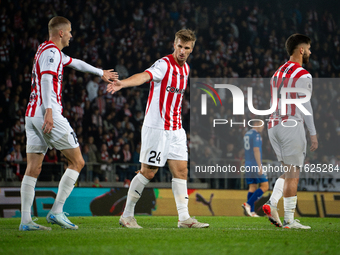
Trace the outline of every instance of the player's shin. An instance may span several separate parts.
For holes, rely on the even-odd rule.
[[[284,222],[289,223],[291,223],[294,219],[294,215],[297,202],[297,196],[292,196],[294,197],[284,197]]]
[[[58,214],[63,212],[63,207],[67,198],[68,198],[71,193],[78,178],[79,174],[80,173],[75,170],[73,170],[68,168],[65,172],[61,179],[59,184],[58,191],[55,201],[51,210],[54,214]]]
[[[20,189],[21,197],[21,223],[24,224],[28,223],[32,221],[31,216],[31,208],[34,200],[36,181],[37,183],[37,178],[32,177],[27,175],[24,175],[21,185],[21,191]]]
[[[269,200],[271,205],[277,207],[278,202],[281,198],[283,195],[283,190],[285,179],[279,178],[278,178],[275,183],[272,194]]]
[[[190,216],[188,210],[188,200],[187,185],[187,181],[183,179],[176,178],[172,178],[172,190],[173,192],[180,221],[184,221],[191,217]]]
[[[134,216],[134,212],[135,206],[137,202],[140,198],[144,189],[144,188],[149,182],[149,180],[140,173],[138,173],[132,180],[128,191],[126,205],[124,210],[123,215],[124,218],[132,216]]]

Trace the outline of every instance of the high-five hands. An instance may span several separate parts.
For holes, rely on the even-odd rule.
[[[102,75],[101,79],[108,83],[112,82],[114,80],[119,78],[117,77],[119,77],[117,72],[113,72],[114,70],[115,69],[110,69],[108,70],[103,70],[103,77]]]

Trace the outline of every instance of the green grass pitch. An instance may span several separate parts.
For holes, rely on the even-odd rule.
[[[16,218],[0,219],[0,254],[23,254],[27,255],[32,254],[38,255],[47,254],[94,254],[98,255],[105,254],[248,254],[274,255],[279,254],[340,254],[340,218],[301,218],[301,223],[312,226],[312,230],[296,230],[276,228],[265,218],[235,217],[197,217],[199,221],[210,223],[210,227],[206,229],[177,229],[177,217],[170,216],[166,217],[156,216],[137,216],[136,219],[143,229],[128,229],[120,227],[118,223],[119,217],[70,217],[71,221],[79,226],[79,230],[65,230],[56,225],[52,225],[52,231],[38,231],[24,232],[18,231],[20,219]],[[46,226],[48,225],[43,217],[36,222]]]

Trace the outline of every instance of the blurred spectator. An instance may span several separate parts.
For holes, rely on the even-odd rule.
[[[94,180],[94,185],[93,183],[92,187],[102,187],[102,185],[98,182],[100,181],[98,177],[95,177]]]
[[[108,181],[108,178],[111,171],[112,170],[111,165],[112,159],[109,154],[107,150],[107,146],[106,144],[102,144],[101,147],[100,155],[100,159],[98,162],[101,164],[100,169],[100,173],[97,173],[96,176],[102,181]]]
[[[119,181],[124,181],[125,177],[124,179],[125,173],[123,167],[122,169],[120,163],[124,162],[123,161],[123,157],[122,153],[120,149],[120,144],[118,143],[116,143],[113,148],[113,152],[111,158],[112,156],[112,163],[115,163],[116,165],[116,174],[118,175],[119,179]]]
[[[59,181],[61,177],[61,170],[60,165],[56,165],[58,164],[58,160],[57,153],[55,149],[51,149],[53,150],[48,150],[44,158],[44,162],[49,163],[43,165],[43,170],[40,175],[39,180],[46,181]]]
[[[87,83],[86,87],[88,94],[88,98],[91,103],[95,98],[97,98],[98,94],[99,84],[98,85],[100,77],[98,76],[93,76],[91,80]]]

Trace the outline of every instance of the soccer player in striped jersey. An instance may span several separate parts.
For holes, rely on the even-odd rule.
[[[289,61],[282,65],[274,74],[271,80],[271,95],[273,100],[273,89],[277,88],[278,98],[277,96],[278,104],[276,111],[270,117],[268,124],[268,133],[271,144],[276,154],[278,159],[287,170],[276,182],[271,196],[269,200],[263,207],[264,212],[268,216],[270,221],[278,227],[304,229],[310,229],[310,227],[300,224],[298,220],[294,220],[294,216],[297,200],[297,189],[299,178],[300,167],[303,166],[306,152],[306,140],[304,126],[305,123],[309,132],[311,143],[310,150],[314,151],[318,148],[318,144],[314,122],[312,113],[313,113],[310,100],[302,105],[312,115],[306,115],[298,108],[293,104],[287,105],[286,110],[286,114],[282,115],[280,92],[281,88],[302,88],[312,92],[312,75],[302,67],[302,64],[307,64],[311,53],[310,49],[311,45],[311,41],[309,37],[299,34],[293,34],[286,41],[286,49],[290,57]],[[277,210],[277,203],[283,194],[284,200],[284,222],[282,226]],[[287,99],[291,99],[302,98],[306,96],[304,93],[296,92],[288,92],[286,95]]]
[[[184,29],[176,32],[174,43],[174,52],[158,60],[149,68],[144,72],[136,74],[122,81],[116,80],[111,84],[108,85],[108,92],[113,93],[123,88],[141,85],[146,82],[150,82],[150,90],[145,113],[145,117],[142,129],[142,140],[140,156],[141,170],[132,180],[129,189],[125,209],[119,221],[120,225],[130,228],[141,228],[137,223],[134,217],[134,208],[141,195],[144,188],[154,176],[160,167],[164,166],[167,161],[173,177],[172,182],[172,188],[179,216],[178,227],[189,228],[207,228],[209,224],[199,222],[195,219],[190,217],[188,210],[187,175],[188,174],[187,163],[188,158],[187,149],[186,133],[182,127],[181,114],[181,106],[184,92],[186,88],[190,69],[186,61],[193,49],[196,39],[196,35],[190,30]]]
[[[25,121],[25,125],[27,140],[27,168],[21,184],[21,223],[18,229],[23,231],[36,230],[50,230],[52,229],[38,224],[32,221],[31,214],[31,208],[33,203],[37,178],[41,172],[41,168],[44,157],[48,148],[55,148],[61,151],[68,160],[68,167],[60,180],[58,192],[55,201],[51,210],[47,216],[47,221],[53,224],[57,224],[64,228],[73,229],[78,229],[78,226],[70,222],[63,211],[63,205],[73,189],[75,183],[84,164],[75,133],[66,118],[62,117],[62,89],[63,67],[68,66],[83,72],[88,72],[102,77],[104,81],[109,82],[118,75],[110,70],[102,70],[94,67],[78,59],[73,59],[61,52],[64,47],[68,46],[71,38],[71,24],[69,20],[63,17],[58,16],[51,19],[48,24],[49,36],[49,41],[44,42],[39,46],[34,59],[33,67],[30,100],[27,107]]]

